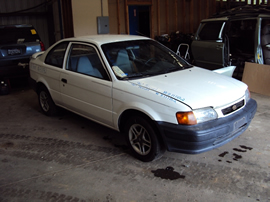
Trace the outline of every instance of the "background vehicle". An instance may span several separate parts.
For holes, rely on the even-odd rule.
[[[41,41],[37,32],[32,25],[2,25],[0,28],[0,79],[5,79],[21,77],[29,77],[29,61],[32,54],[45,50],[44,44]]]
[[[195,64],[208,69],[214,69],[233,65],[237,67],[233,76],[241,80],[245,61],[258,63],[261,64],[270,64],[270,9],[266,6],[245,6],[243,7],[238,7],[215,15],[211,18],[202,20],[199,26],[193,41],[191,49]]]

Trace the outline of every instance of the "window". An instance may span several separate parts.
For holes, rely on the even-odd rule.
[[[246,20],[237,20],[231,21],[230,26],[229,36],[230,38],[230,45],[231,53],[234,54],[244,54],[242,53],[254,55],[255,32],[256,30],[257,19],[248,19]]]
[[[217,21],[219,22],[210,22],[202,23],[199,33],[199,40],[221,40],[222,38],[222,33],[225,22],[221,21]]]
[[[48,54],[45,60],[46,65],[47,64],[61,68],[62,68],[63,62],[64,57],[65,53],[68,43],[69,42],[65,42],[61,43],[55,46]]]
[[[86,45],[80,44],[73,44],[70,51],[69,55],[66,69],[72,71],[88,75],[99,78],[102,78],[106,80],[110,80],[106,72],[94,47]]]
[[[132,41],[117,42],[105,44],[102,45],[103,53],[104,51],[106,57],[115,74],[119,79],[128,78],[135,78],[152,75],[162,74],[168,72],[181,70],[190,67],[190,65],[180,57],[170,50],[166,48],[158,43],[152,40],[130,40]]]
[[[0,28],[0,34],[1,38],[0,39],[0,43],[1,45],[8,44],[17,44],[18,42],[22,43],[31,42],[39,42],[40,40],[38,35],[35,29],[31,26],[5,26],[7,27]]]

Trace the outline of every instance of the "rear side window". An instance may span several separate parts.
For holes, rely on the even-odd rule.
[[[217,21],[219,22],[210,22],[202,23],[200,29],[198,36],[199,38],[197,39],[202,40],[221,40],[222,38],[222,32],[225,22],[221,21]]]
[[[57,45],[51,50],[50,51],[47,56],[45,60],[46,65],[47,64],[61,68],[62,68],[63,62],[64,57],[68,43],[69,42],[63,42]]]
[[[15,44],[27,42],[39,42],[39,37],[36,31],[33,27],[3,27],[1,28],[0,29],[0,44],[2,45],[11,44]]]

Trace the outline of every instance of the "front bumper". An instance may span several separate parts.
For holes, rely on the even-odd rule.
[[[178,125],[165,122],[157,122],[158,127],[161,134],[166,147],[168,151],[178,152],[182,153],[195,154],[204,152],[221,146],[225,144],[238,136],[244,132],[248,127],[256,112],[257,108],[257,104],[255,100],[250,99],[246,106],[237,112],[233,114],[226,117],[211,121],[195,125],[187,126],[189,125]]]

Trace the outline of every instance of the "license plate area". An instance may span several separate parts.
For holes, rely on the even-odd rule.
[[[246,121],[246,117],[244,117],[238,120],[239,121],[234,122],[234,130],[236,130],[244,126],[244,124],[245,126],[247,122]]]
[[[12,48],[14,49],[8,49],[7,51],[9,56],[10,55],[20,55],[21,54],[21,50],[17,48]]]

